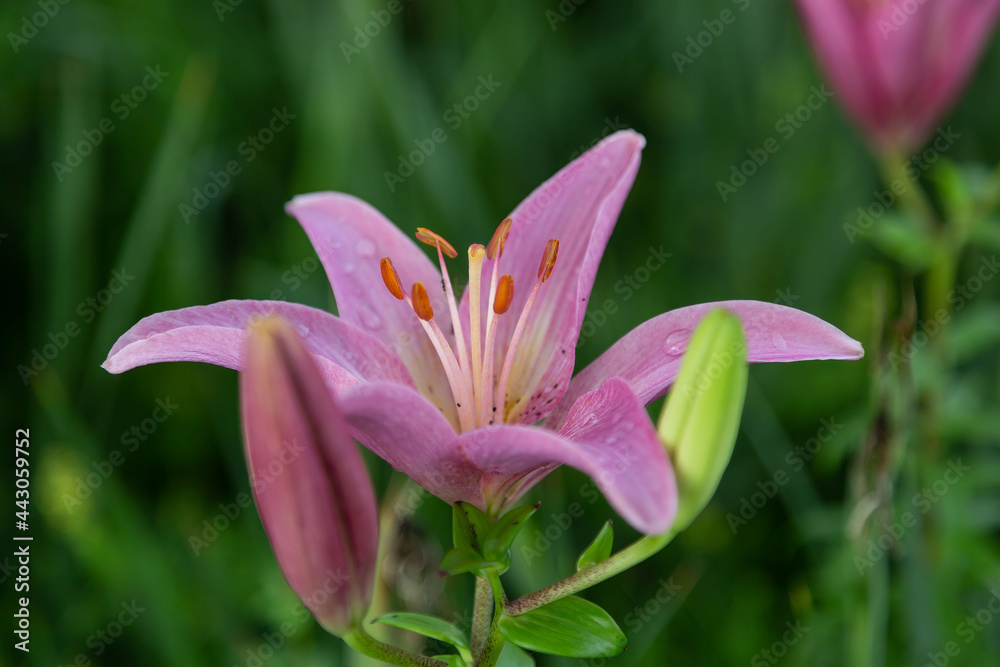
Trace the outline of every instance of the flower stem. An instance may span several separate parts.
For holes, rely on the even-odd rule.
[[[343,637],[344,641],[355,650],[367,656],[380,660],[384,662],[402,667],[448,667],[445,662],[428,657],[411,653],[380,641],[370,636],[360,624],[348,634]]]
[[[478,657],[474,667],[495,667],[505,643],[505,639],[499,630],[499,620],[504,611],[504,606],[507,602],[505,593],[499,580],[499,576],[491,572],[488,576],[488,584],[492,589],[495,606],[493,617],[483,650],[482,655]]]
[[[491,593],[489,581],[484,577],[476,577],[475,586],[475,593],[470,645],[471,652],[474,657],[478,657],[484,648],[490,625],[491,613],[494,606]]]
[[[504,610],[507,615],[515,616],[527,612],[590,587],[622,572],[645,560],[661,550],[672,540],[676,533],[673,529],[667,533],[656,536],[645,536],[607,559],[570,576],[545,588],[507,603]]]

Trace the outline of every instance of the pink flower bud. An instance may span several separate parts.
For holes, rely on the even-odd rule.
[[[281,570],[293,590],[327,630],[341,636],[363,620],[371,598],[376,561],[378,524],[376,500],[370,479],[339,410],[314,361],[293,329],[282,319],[273,317],[251,326],[245,350],[245,369],[239,380],[246,457],[255,501],[264,527]]]
[[[913,152],[923,144],[960,93],[994,27],[1000,0],[796,0],[808,35],[841,104],[863,130],[872,146],[880,153]]]

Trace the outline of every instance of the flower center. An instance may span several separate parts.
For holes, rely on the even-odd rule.
[[[512,275],[499,273],[500,260],[513,223],[509,217],[500,224],[488,246],[474,244],[468,248],[469,270],[469,314],[471,354],[467,347],[458,307],[443,256],[454,258],[459,254],[443,237],[428,229],[418,228],[415,238],[437,249],[442,275],[442,286],[446,296],[453,325],[455,342],[454,349],[433,319],[433,312],[425,286],[418,282],[414,283],[409,293],[405,291],[389,257],[381,258],[381,272],[386,288],[397,299],[406,301],[418,318],[435,349],[446,373],[456,407],[460,427],[463,432],[491,424],[505,416],[507,388],[517,349],[534,302],[541,286],[550,276],[557,258],[559,241],[551,238],[545,246],[535,283],[520,314],[507,348],[499,378],[494,382],[496,339],[499,320],[510,308],[515,293]],[[490,285],[485,335],[482,329],[481,278],[484,259],[494,260]]]

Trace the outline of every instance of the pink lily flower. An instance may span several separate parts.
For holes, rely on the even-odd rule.
[[[369,607],[374,579],[378,538],[378,515],[376,498],[369,476],[341,415],[312,356],[290,326],[275,316],[252,326],[244,349],[244,370],[240,376],[240,394],[246,457],[255,503],[276,557],[287,582],[325,629],[342,636],[363,621]]]
[[[444,259],[458,253],[439,235],[421,228],[416,238],[435,247],[441,269],[435,268],[423,250],[369,204],[342,193],[318,193],[295,197],[286,209],[297,218],[317,250],[334,290],[340,316],[284,302],[232,301],[152,315],[139,322],[116,343],[103,366],[113,374],[158,361],[203,361],[241,370],[245,364],[238,342],[246,326],[260,314],[277,314],[296,326],[335,395],[353,436],[385,461],[449,504],[463,499],[493,513],[510,506],[552,469],[565,463],[590,475],[617,512],[639,530],[654,535],[669,529],[677,510],[677,491],[671,465],[644,406],[666,393],[677,373],[690,332],[709,310],[723,306],[742,318],[750,362],[861,358],[862,346],[833,326],[804,312],[770,303],[735,301],[695,305],[656,316],[631,332],[574,378],[575,349],[598,264],[639,166],[644,137],[632,131],[621,131],[602,141],[531,193],[499,227],[488,247],[473,245],[468,251],[470,288],[456,301]]]
[[[806,29],[820,62],[838,93],[841,102],[878,152],[912,152],[921,146],[961,91],[992,31],[1000,4],[997,0],[796,0]]]

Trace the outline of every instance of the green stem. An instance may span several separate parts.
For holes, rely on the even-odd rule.
[[[494,606],[491,594],[489,581],[483,577],[476,577],[474,604],[470,645],[471,653],[477,660],[484,648],[487,634],[490,628],[491,613]]]
[[[476,662],[475,667],[495,667],[505,643],[505,639],[499,630],[499,621],[503,613],[506,597],[498,576],[491,571],[488,575],[488,581],[493,591],[495,607],[489,633],[485,643],[482,655]]]
[[[445,662],[428,657],[411,653],[380,641],[370,636],[360,624],[348,634],[343,637],[344,641],[355,650],[365,655],[387,663],[404,667],[448,667]]]
[[[893,193],[897,194],[902,207],[910,212],[925,231],[932,231],[936,225],[937,217],[929,200],[918,182],[906,172],[907,159],[903,156],[897,155],[886,155],[881,162],[883,180]]]
[[[643,537],[602,562],[581,570],[575,574],[545,588],[507,603],[505,607],[505,613],[514,616],[527,612],[590,587],[622,572],[634,566],[660,551],[673,539],[677,532],[673,529],[663,535]]]

